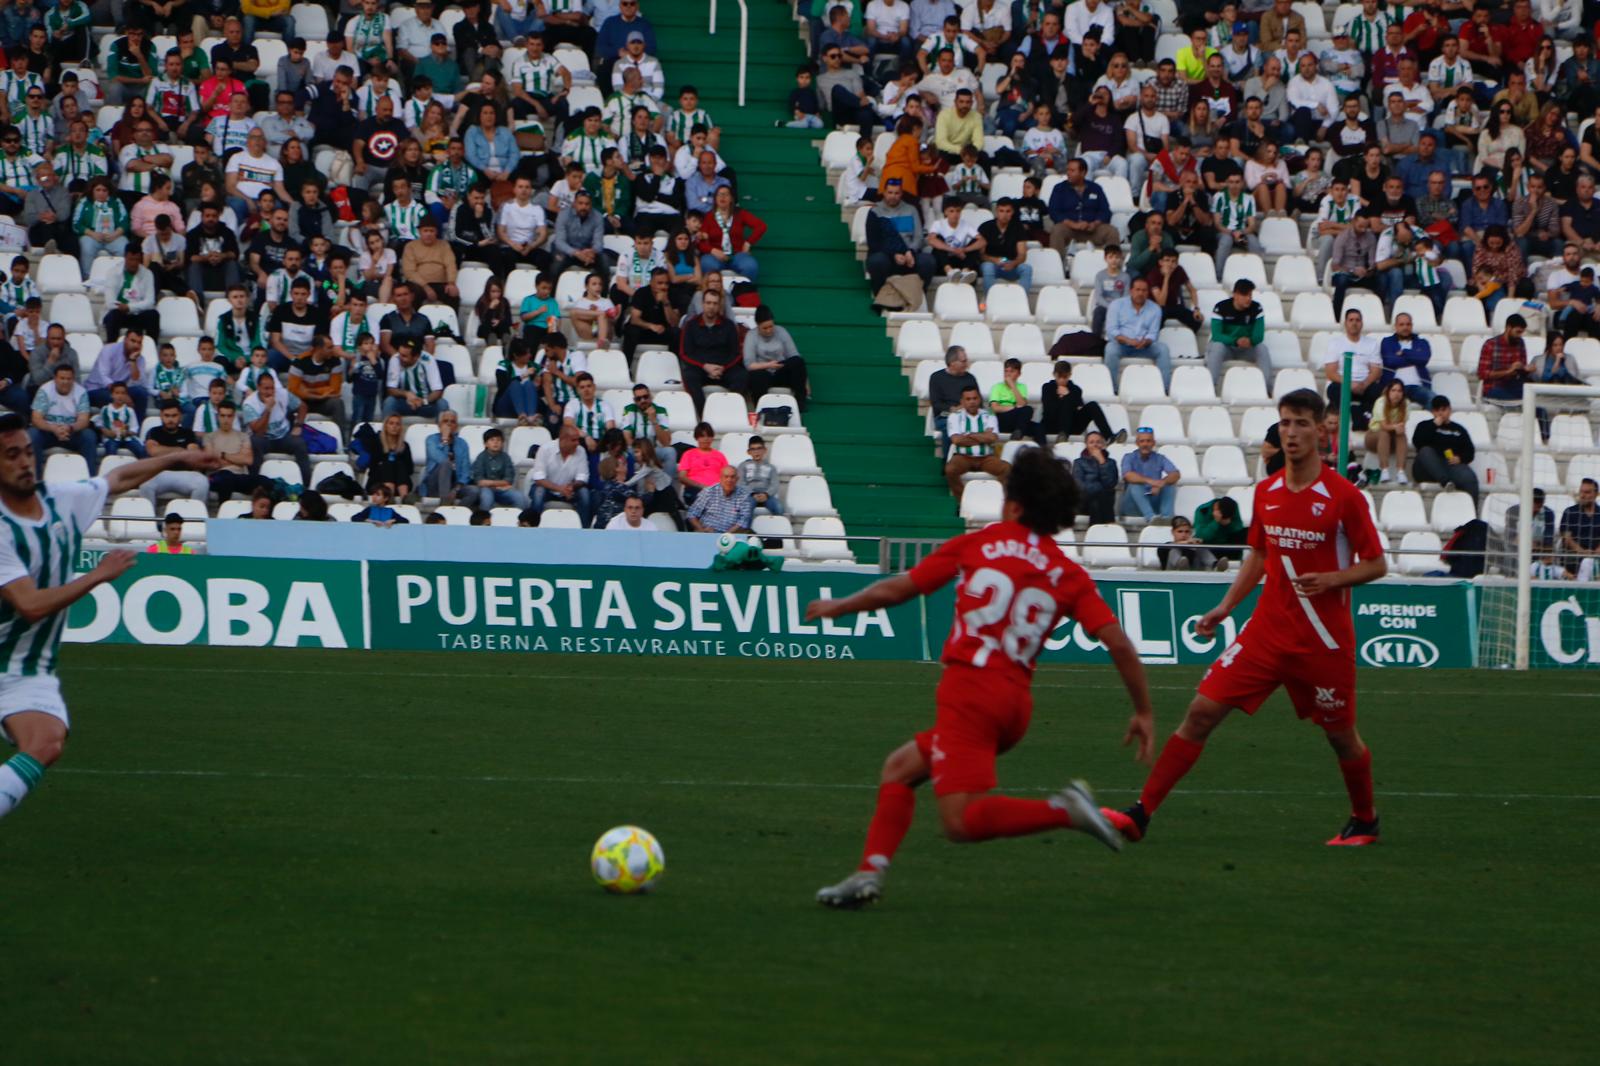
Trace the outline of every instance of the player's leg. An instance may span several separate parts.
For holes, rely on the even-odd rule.
[[[1322,728],[1337,758],[1351,803],[1351,814],[1343,829],[1327,844],[1345,846],[1360,846],[1375,843],[1379,836],[1378,817],[1375,810],[1371,767],[1372,757],[1356,726],[1356,679],[1354,657],[1348,653],[1337,653],[1304,661],[1300,673],[1284,685],[1299,717],[1313,721]]]
[[[882,768],[875,811],[869,827],[859,871],[882,870],[888,867],[911,825],[915,800],[914,789],[929,779],[929,764],[915,739],[894,750],[886,759]]]
[[[923,751],[924,738],[919,736],[896,749],[886,758],[880,776],[877,804],[869,826],[861,863],[855,872],[839,883],[819,889],[817,900],[825,905],[842,908],[858,908],[881,898],[884,875],[911,824],[914,812],[914,789],[930,777],[929,757]]]
[[[1101,810],[1126,838],[1136,842],[1144,836],[1150,817],[1198,760],[1211,733],[1235,707],[1251,715],[1281,684],[1280,677],[1292,672],[1292,665],[1281,662],[1279,653],[1241,635],[1223,653],[1205,674],[1179,728],[1167,741],[1142,790],[1140,800],[1122,811]]]
[[[1060,793],[1047,799],[1027,799],[983,793],[954,793],[938,796],[938,802],[942,825],[947,838],[956,843],[972,843],[1006,837],[1022,836],[1058,829],[1075,829],[1093,836],[1114,850],[1121,850],[1121,837],[1101,813],[1086,785],[1074,782]]]
[[[1337,757],[1351,803],[1351,816],[1343,831],[1327,842],[1331,845],[1360,846],[1375,843],[1379,836],[1379,821],[1375,808],[1371,764],[1371,754],[1352,721],[1346,728],[1328,729],[1326,736]]]
[[[67,723],[53,715],[38,711],[22,711],[0,719],[0,726],[15,744],[18,750],[16,755],[0,765],[0,819],[19,805],[31,789],[37,785],[47,767],[54,763],[62,753],[67,735]]]
[[[1139,800],[1124,811],[1102,811],[1127,839],[1135,841],[1142,839],[1150,818],[1177,784],[1191,770],[1203,751],[1206,740],[1232,709],[1230,705],[1198,693],[1192,701],[1179,727],[1167,740],[1143,787]]]

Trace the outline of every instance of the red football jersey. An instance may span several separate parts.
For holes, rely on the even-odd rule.
[[[1003,522],[950,540],[916,566],[908,575],[923,594],[930,593],[959,575],[953,624],[942,653],[942,662],[1005,671],[1024,681],[1031,676],[1041,645],[1063,615],[1076,619],[1091,634],[1117,620],[1084,570],[1065,556],[1052,539],[1038,535],[1021,524]]]
[[[1324,465],[1317,480],[1298,492],[1287,489],[1282,472],[1261,483],[1256,490],[1248,543],[1253,550],[1265,553],[1265,585],[1247,628],[1251,638],[1280,647],[1323,652],[1337,650],[1354,653],[1354,631],[1348,587],[1309,597],[1298,592],[1291,580],[1299,575],[1339,570],[1382,553],[1381,543],[1366,500],[1355,486]]]

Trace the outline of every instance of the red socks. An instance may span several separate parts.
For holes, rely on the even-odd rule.
[[[1363,821],[1370,821],[1375,818],[1374,793],[1371,772],[1371,751],[1367,748],[1360,757],[1349,760],[1339,760],[1339,766],[1344,778],[1351,802],[1353,816]]]
[[[913,787],[897,782],[880,783],[876,808],[868,830],[862,861],[858,869],[866,871],[880,870],[888,866],[909,828],[913,819],[915,800]]]
[[[1026,835],[1057,828],[1070,828],[1072,823],[1066,811],[1052,805],[1045,800],[986,795],[974,799],[966,806],[963,817],[964,830],[971,841]]]
[[[1203,744],[1189,741],[1175,732],[1165,744],[1156,763],[1146,781],[1140,799],[1146,814],[1153,814],[1178,782],[1188,773],[1203,751]]]

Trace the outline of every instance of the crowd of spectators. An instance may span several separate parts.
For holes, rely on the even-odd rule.
[[[685,481],[666,417],[641,385],[623,411],[598,398],[585,358],[593,349],[671,350],[698,408],[710,387],[756,399],[772,388],[789,389],[803,411],[810,383],[795,341],[758,299],[763,221],[741,204],[722,133],[683,70],[669,88],[642,0],[419,0],[403,10],[372,0],[291,6],[287,1],[9,0],[0,10],[0,209],[13,218],[36,254],[12,258],[0,295],[0,402],[31,419],[41,468],[50,449],[76,451],[93,472],[104,456],[206,446],[226,456],[222,472],[183,487],[195,500],[284,491],[259,472],[270,455],[288,456],[309,495],[312,457],[334,451],[307,426],[307,416],[336,424],[366,493],[383,492],[363,518],[390,524],[396,504],[420,498],[474,508],[519,507],[529,522],[557,501],[598,527],[629,512],[631,497],[683,528],[749,528],[752,508],[782,513],[777,475],[756,451],[735,471],[732,506],[701,503],[723,472]],[[458,368],[436,354],[442,343],[500,347],[489,429],[471,458],[445,394]],[[98,349],[81,351],[88,326],[50,321],[40,292],[39,253],[73,256],[100,305]],[[507,447],[512,428],[544,425],[552,436],[523,480]],[[421,464],[400,443],[409,422],[436,422]],[[506,298],[519,266],[540,272],[515,301]],[[198,343],[176,323],[204,322]],[[173,300],[192,303],[196,314],[172,316]]]
[[[1210,255],[1220,277],[1236,252],[1263,253],[1262,225],[1285,219],[1331,294],[1338,331],[1317,357],[1334,410],[1346,390],[1374,483],[1433,483],[1479,496],[1472,439],[1432,387],[1430,344],[1395,301],[1407,291],[1425,297],[1440,320],[1451,296],[1476,298],[1493,327],[1475,366],[1485,402],[1514,406],[1525,382],[1577,383],[1564,340],[1600,336],[1600,284],[1581,260],[1599,253],[1600,71],[1594,23],[1578,0],[1396,4],[1372,0],[1325,11],[1332,35],[1309,37],[1304,13],[1288,0],[1152,5],[1141,0],[1020,3],[878,0],[855,12],[821,1],[811,6],[819,66],[793,98],[798,117],[808,96],[863,134],[841,180],[841,202],[871,205],[865,219],[866,269],[873,294],[900,282],[974,284],[981,313],[995,283],[1033,284],[1025,245],[1040,242],[1062,253],[1104,252],[1104,266],[1084,292],[1090,351],[1101,354],[1115,384],[1130,360],[1153,364],[1169,388],[1175,364],[1162,328],[1206,331],[1198,349],[1217,387],[1230,364],[1256,365],[1270,383],[1275,371],[1256,283],[1241,277],[1222,300],[1207,308],[1180,264],[1179,245]],[[1115,515],[1170,522],[1177,475],[1141,429],[1120,470],[1108,471],[1109,425],[1091,425],[1080,397],[1066,416],[1052,394],[1030,399],[1010,368],[976,412],[967,409],[965,354],[953,351],[928,391],[953,491],[967,473],[1000,466],[1008,439],[1045,443],[1083,434],[1083,452],[1074,465],[1093,522]],[[1346,295],[1360,289],[1376,294],[1392,327],[1371,333]],[[1549,314],[1544,354],[1531,353],[1522,338],[1529,316]],[[998,170],[1021,168],[1021,194],[991,195]],[[1162,34],[1185,35],[1186,46],[1156,58]],[[878,127],[895,134],[880,158],[873,133]]]

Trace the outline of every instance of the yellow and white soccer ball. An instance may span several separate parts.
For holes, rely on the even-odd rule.
[[[665,864],[664,855],[659,843],[651,833],[637,826],[625,825],[610,829],[599,838],[592,851],[591,868],[596,881],[608,891],[621,894],[630,894],[649,891],[664,872]]]

